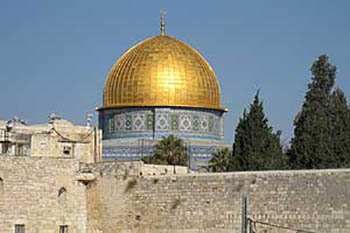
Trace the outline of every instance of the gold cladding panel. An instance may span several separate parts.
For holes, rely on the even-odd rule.
[[[121,57],[112,68],[107,79],[104,90],[104,108],[122,106],[183,106],[222,109],[221,104],[221,93],[218,81],[211,67],[199,53],[188,45],[174,38],[167,36],[156,36],[147,39],[134,46]]]

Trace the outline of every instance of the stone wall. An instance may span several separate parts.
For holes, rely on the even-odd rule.
[[[68,233],[88,233],[87,223],[86,186],[81,182],[77,181],[76,177],[79,169],[79,162],[71,159],[42,157],[7,156],[1,155],[0,161],[0,233],[14,233],[15,224],[25,224],[25,233],[58,233],[60,225],[68,225]]]
[[[248,196],[248,216],[254,220],[284,227],[320,233],[350,233],[350,169],[296,171],[242,172],[221,174],[185,173],[178,174],[164,173],[162,168],[145,166],[140,162],[115,162],[88,164],[80,163],[76,160],[65,158],[5,156],[0,156],[0,233],[13,233],[15,224],[25,224],[26,233],[58,233],[59,226],[67,225],[70,233],[178,233],[241,232],[242,194]],[[270,227],[266,227],[257,222],[256,227],[259,233],[296,232]]]
[[[248,198],[248,214],[250,218],[259,221],[291,228],[320,233],[350,233],[350,169],[344,170],[279,171],[261,172],[242,172],[222,174],[198,174],[155,176],[141,176],[136,173],[127,176],[113,172],[105,172],[93,183],[89,186],[88,195],[89,228],[91,233],[112,233],[116,232],[131,233],[135,232],[146,233],[190,233],[199,232],[212,233],[241,232],[242,194],[246,194]],[[257,232],[296,232],[256,224]]]
[[[162,165],[144,164],[143,164],[141,168],[143,169],[141,171],[144,176],[161,175],[184,174],[186,174],[191,172],[188,167],[184,166],[180,166]]]

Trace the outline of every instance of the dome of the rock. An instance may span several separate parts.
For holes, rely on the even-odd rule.
[[[223,141],[224,133],[224,122],[223,115],[227,110],[221,106],[221,92],[218,80],[212,68],[200,53],[187,44],[175,38],[165,35],[164,25],[164,15],[162,15],[160,35],[147,38],[126,51],[116,62],[112,67],[106,79],[103,95],[103,105],[97,109],[99,113],[99,126],[103,133],[103,160],[138,160],[146,156],[151,156],[154,152],[155,145],[165,137],[172,135],[182,139],[188,148],[190,168],[197,170],[207,166],[212,154],[218,150],[226,146]]]

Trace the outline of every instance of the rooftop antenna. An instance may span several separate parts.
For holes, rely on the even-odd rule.
[[[159,35],[164,36],[165,34],[165,21],[164,19],[166,12],[164,8],[163,7],[160,11],[161,20],[160,24],[161,28],[161,34]]]

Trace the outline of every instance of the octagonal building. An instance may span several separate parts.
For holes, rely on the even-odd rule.
[[[99,126],[103,132],[103,160],[136,160],[152,153],[155,143],[164,136],[174,135],[184,140],[190,155],[190,164],[193,169],[199,169],[206,166],[213,152],[225,146],[223,140],[223,130],[224,126],[223,115],[227,110],[221,106],[221,92],[218,80],[212,68],[199,52],[184,42],[164,34],[164,24],[162,20],[161,25],[161,35],[148,38],[138,43],[123,54],[112,67],[107,77],[103,93],[103,106],[98,108],[99,114]]]

